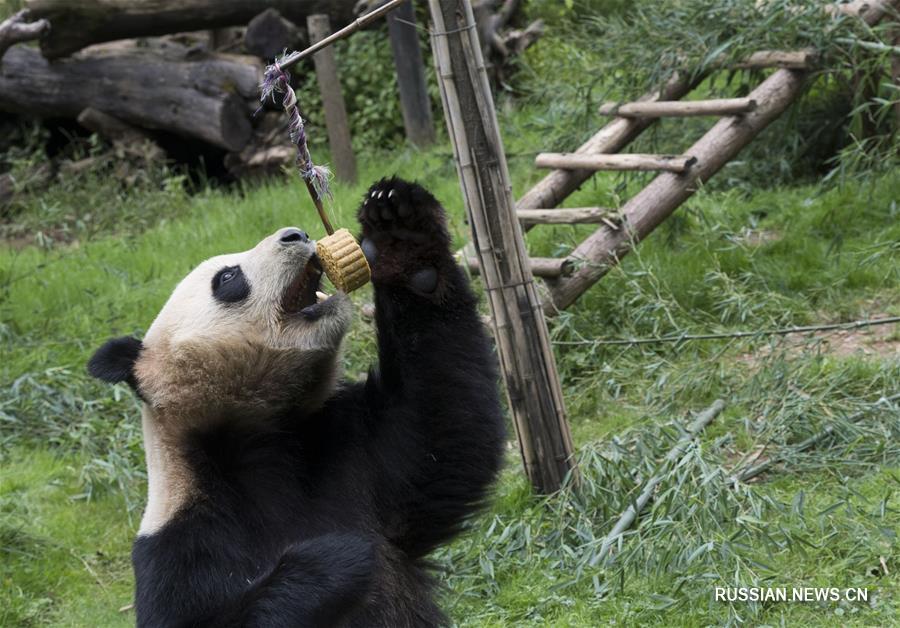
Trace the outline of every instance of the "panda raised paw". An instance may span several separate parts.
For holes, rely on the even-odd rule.
[[[434,292],[439,283],[439,268],[452,258],[444,210],[435,198],[422,186],[394,177],[380,180],[367,191],[358,212],[358,219],[362,227],[362,248],[372,268],[374,281],[383,283],[403,281],[415,291],[426,294]]]
[[[422,243],[432,240],[442,244],[449,242],[444,211],[436,199],[420,185],[395,177],[389,179],[385,178],[372,185],[366,194],[358,212],[358,219],[363,228],[363,237],[379,239],[386,236],[395,239]]]

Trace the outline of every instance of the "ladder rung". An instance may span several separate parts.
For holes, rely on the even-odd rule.
[[[529,259],[533,276],[549,279],[564,276],[571,274],[573,267],[570,260],[563,258],[547,258],[533,257]],[[467,256],[466,261],[468,267],[471,272],[475,274],[480,274],[480,269],[477,257]]]
[[[733,98],[729,99],[698,100],[690,101],[654,101],[625,103],[620,105],[616,103],[607,103],[601,106],[598,112],[602,115],[613,116],[651,118],[664,117],[680,117],[718,115],[722,116],[743,114],[753,111],[757,105],[755,100],[748,98]]]
[[[603,222],[603,218],[608,218],[615,213],[613,209],[597,207],[585,207],[581,208],[543,209],[523,209],[517,210],[517,216],[524,225],[541,224],[595,224]]]
[[[643,171],[663,171],[679,173],[685,172],[688,168],[696,162],[696,158],[688,156],[658,155],[650,154],[593,154],[571,153],[541,153],[536,157],[535,166],[542,168],[550,168],[570,170],[603,170],[626,171],[632,170]]]
[[[813,66],[817,59],[817,54],[814,50],[780,51],[759,51],[752,54],[732,66],[736,68],[743,69],[784,68],[793,69],[807,69]]]

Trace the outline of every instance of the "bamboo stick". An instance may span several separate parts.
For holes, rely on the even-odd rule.
[[[621,104],[615,103],[605,103],[599,109],[600,115],[628,117],[684,117],[718,115],[736,115],[750,112],[756,108],[756,101],[749,98],[732,98],[728,99],[697,100],[691,101],[669,101],[635,102]]]
[[[761,51],[755,52],[733,66],[739,69],[759,69],[772,68],[809,69],[816,63],[817,53],[813,50],[800,50],[798,51]]]
[[[597,224],[615,215],[615,210],[610,208],[594,207],[585,207],[581,208],[570,208],[558,209],[554,208],[530,209],[517,209],[517,216],[524,225],[543,224]]]
[[[657,487],[665,477],[667,470],[685,454],[689,445],[714,419],[725,408],[725,403],[720,399],[714,402],[710,407],[697,416],[685,433],[668,453],[663,460],[657,472],[646,484],[644,489],[638,497],[622,514],[612,529],[603,539],[600,550],[590,561],[590,566],[595,566],[605,559],[610,552],[613,545],[627,529],[629,529],[650,501]]]
[[[535,160],[535,166],[541,168],[550,168],[574,170],[590,170],[597,171],[601,170],[622,171],[658,171],[678,173],[683,173],[697,161],[695,157],[685,156],[642,154],[613,154],[587,155],[575,153],[540,153]]]
[[[494,337],[525,470],[535,490],[544,493],[555,492],[574,470],[573,445],[565,414],[565,407],[548,332],[511,193],[511,185],[475,20],[469,0],[428,0],[433,26],[432,45],[447,126],[453,146],[462,191],[472,230],[473,242],[486,288],[486,295],[491,308]]]
[[[537,277],[546,278],[556,278],[570,274],[573,270],[573,266],[570,260],[563,258],[537,258],[533,257],[528,260],[533,275]],[[477,257],[466,256],[466,265],[473,274],[480,274],[480,265]]]

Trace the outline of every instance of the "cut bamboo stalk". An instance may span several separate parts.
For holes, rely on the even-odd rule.
[[[745,59],[732,66],[739,69],[761,69],[772,68],[795,69],[811,69],[817,60],[817,53],[813,50],[800,50],[798,51],[759,51],[750,55]]]
[[[544,278],[557,278],[570,274],[574,270],[572,262],[564,258],[537,258],[533,257],[528,260],[533,276]],[[480,274],[480,265],[477,257],[466,257],[466,265],[473,274]]]
[[[629,529],[650,501],[657,487],[661,483],[672,464],[680,460],[685,454],[689,445],[714,419],[725,408],[725,403],[721,399],[715,401],[710,407],[697,416],[685,433],[668,453],[663,460],[657,472],[646,484],[643,490],[636,500],[624,511],[612,529],[603,539],[600,551],[590,559],[590,566],[595,566],[606,559],[614,545],[625,531]]]
[[[473,242],[486,288],[485,292],[491,309],[494,338],[526,473],[536,491],[549,494],[559,489],[567,477],[575,473],[572,438],[566,419],[564,402],[547,326],[541,308],[511,190],[511,184],[477,28],[469,0],[428,0],[433,23],[432,40],[437,75],[465,204],[472,229]]]
[[[535,160],[536,167],[574,170],[645,171],[658,171],[678,173],[683,173],[696,163],[697,159],[692,156],[686,156],[643,154],[611,154],[589,155],[574,153],[540,153]]]
[[[543,224],[598,224],[615,215],[615,210],[609,208],[593,207],[585,207],[581,208],[570,208],[558,209],[554,208],[530,209],[517,209],[517,216],[524,225]]]
[[[651,118],[666,117],[685,117],[719,115],[735,115],[747,113],[755,109],[757,103],[751,98],[731,98],[727,99],[697,100],[691,101],[669,101],[635,102],[621,104],[613,103],[606,103],[599,108],[599,114],[607,116],[636,117],[647,117]]]

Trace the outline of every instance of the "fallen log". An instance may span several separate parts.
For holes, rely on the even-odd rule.
[[[176,45],[170,46],[162,53],[155,50],[120,46],[83,53],[72,59],[50,64],[34,49],[17,45],[8,51],[0,68],[0,110],[32,115],[76,118],[85,108],[94,108],[130,124],[147,129],[162,130],[197,139],[233,151],[241,151],[251,136],[251,114],[262,69],[241,58],[212,55],[195,59],[181,57]]]
[[[78,115],[77,120],[81,126],[98,135],[105,138],[124,153],[151,161],[156,161],[165,157],[165,153],[146,132],[94,108],[87,108]]]
[[[157,0],[141,2],[125,0],[28,0],[26,4],[33,18],[47,18],[53,27],[41,42],[43,54],[48,58],[57,58],[69,55],[92,44],[117,40],[231,26],[242,26],[267,9],[275,9],[285,18],[296,24],[304,24],[309,15],[320,13],[328,14],[334,26],[341,26],[354,19],[353,9],[355,0],[207,0]]]

